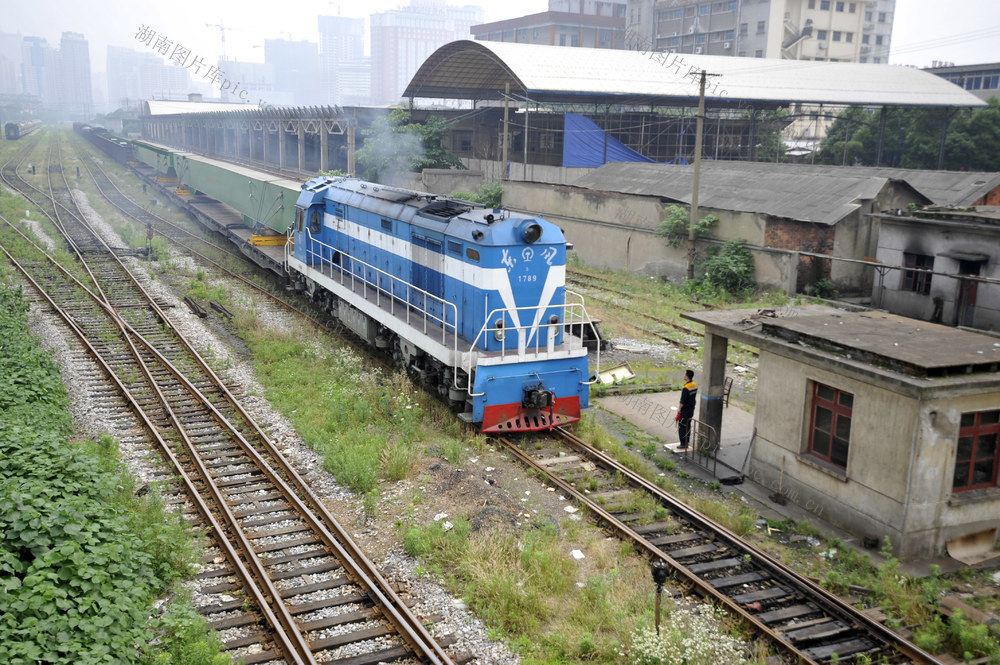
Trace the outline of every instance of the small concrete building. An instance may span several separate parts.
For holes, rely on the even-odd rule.
[[[722,406],[727,341],[733,340],[760,348],[754,439],[751,444],[750,478],[780,491],[788,499],[860,538],[890,538],[897,556],[905,560],[939,555],[945,550],[966,563],[992,557],[1000,520],[998,469],[1000,429],[1000,339],[880,312],[849,312],[829,307],[805,306],[776,311],[737,310],[696,312],[684,315],[706,328],[703,392],[698,420],[717,429],[723,427]]]
[[[1000,330],[1000,208],[986,208],[979,210],[924,210],[902,216],[878,215],[880,230],[876,260],[883,266],[899,266],[895,269],[880,268],[872,293],[872,305],[897,313],[925,320],[992,331]]]

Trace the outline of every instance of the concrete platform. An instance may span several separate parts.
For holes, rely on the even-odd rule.
[[[781,521],[790,518],[798,522],[811,522],[827,538],[837,538],[856,549],[870,554],[874,563],[883,561],[877,550],[865,549],[860,539],[835,526],[813,512],[788,500],[782,505],[770,499],[777,493],[778,487],[761,485],[759,474],[755,474],[749,454],[754,431],[754,413],[733,404],[723,410],[723,421],[718,459],[721,463],[714,476],[709,469],[696,463],[688,452],[678,449],[678,432],[675,420],[680,399],[680,390],[671,392],[610,396],[592,399],[592,405],[627,421],[652,436],[659,438],[663,450],[673,452],[677,467],[707,483],[742,475],[743,482],[735,485],[722,484],[720,490],[728,495],[739,496],[766,520]],[[925,576],[929,574],[931,565],[938,565],[942,573],[954,572],[966,566],[951,557],[937,557],[932,559],[909,561],[900,566],[908,575]]]
[[[678,429],[675,420],[680,399],[681,391],[601,397],[598,402],[602,407],[628,420],[648,433],[659,438],[664,442],[667,449],[678,452]],[[743,468],[753,431],[753,414],[733,406],[723,409],[723,422],[718,459],[737,473]],[[720,475],[731,476],[732,472],[723,470],[720,465]]]

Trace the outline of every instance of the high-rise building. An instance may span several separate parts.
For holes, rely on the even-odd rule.
[[[1000,98],[1000,62],[963,65],[957,66],[952,62],[945,62],[933,61],[931,66],[924,70],[942,77],[967,90],[984,101],[994,98]]]
[[[0,94],[18,94],[22,92],[21,73],[23,53],[23,37],[17,33],[0,33]]]
[[[246,103],[258,107],[262,105],[285,106],[292,106],[292,93],[277,90],[274,66],[270,64],[231,60],[219,60],[218,69],[224,74],[220,85],[221,101],[231,103]]]
[[[325,94],[323,103],[338,105],[358,105],[371,103],[371,58],[364,57],[364,19],[335,16],[318,16],[318,23],[320,34],[320,64],[322,87]]]
[[[157,54],[120,47],[107,46],[107,92],[108,102],[111,109],[135,107],[138,101],[156,99],[185,99],[187,94],[193,90],[189,71],[178,63],[167,63]]]
[[[43,37],[27,36],[23,38],[21,79],[23,93],[41,98],[44,107],[55,108],[58,104],[58,77],[59,73],[58,56],[58,51],[50,47]]]
[[[626,49],[749,57],[878,63],[887,64],[888,60],[895,0],[771,0],[767,3],[756,0],[628,0]]]
[[[63,32],[61,40],[59,58],[60,65],[59,70],[59,104],[64,114],[70,119],[89,120],[93,114],[92,84],[88,42],[82,34],[73,32]]]
[[[483,10],[478,6],[448,6],[444,0],[411,0],[410,6],[371,15],[372,97],[375,104],[384,104],[398,102],[402,92],[422,63],[439,47],[449,42],[471,37],[471,27],[482,22]]]
[[[472,26],[471,31],[475,40],[482,40],[564,46],[625,49],[625,20],[627,3],[623,0],[619,2],[606,2],[598,0],[549,0],[548,11],[506,20]]]
[[[325,95],[320,85],[320,67],[318,47],[316,43],[304,40],[296,41],[280,39],[267,39],[264,43],[265,64],[273,66],[276,91],[290,94],[292,104],[301,106],[308,105],[317,105],[326,103]]]

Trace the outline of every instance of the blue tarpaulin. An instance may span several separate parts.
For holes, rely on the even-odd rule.
[[[607,162],[654,162],[654,160],[639,153],[603,131],[596,123],[582,115],[571,113],[565,113],[563,151],[563,167],[598,167]]]

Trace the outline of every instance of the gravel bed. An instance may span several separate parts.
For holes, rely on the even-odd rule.
[[[19,220],[22,225],[26,227],[39,239],[42,244],[44,249],[46,249],[51,253],[56,247],[55,240],[44,231],[41,224],[38,220],[27,218],[23,218]]]

